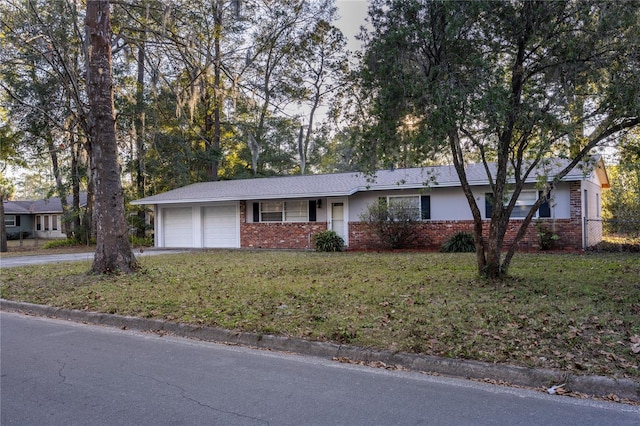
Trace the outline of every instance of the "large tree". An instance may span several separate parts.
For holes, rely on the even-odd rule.
[[[17,165],[22,164],[22,160],[18,151],[18,142],[20,135],[15,133],[10,127],[6,119],[6,115],[4,109],[0,107],[0,252],[8,252],[4,205],[4,200],[10,199],[14,190],[14,186],[6,177],[6,168],[10,165]]]
[[[619,136],[640,123],[640,35],[640,4],[636,1],[511,1],[507,2],[396,0],[374,0],[370,8],[371,32],[366,36],[367,48],[363,69],[364,88],[373,96],[373,114],[376,119],[368,142],[375,145],[378,160],[393,162],[400,155],[396,141],[409,122],[417,129],[411,144],[425,155],[445,146],[457,172],[473,216],[479,273],[489,277],[499,277],[505,274],[516,249],[517,241],[523,237],[530,222],[556,182],[588,157],[594,147]],[[526,180],[532,178],[555,157],[565,157],[569,164],[552,175],[539,175],[541,195],[522,222],[514,243],[505,248],[504,240],[511,215]],[[487,236],[483,237],[483,220],[465,172],[465,164],[478,161],[484,163],[492,191],[493,209]]]
[[[89,106],[89,133],[92,142],[92,146],[95,187],[95,207],[97,243],[92,272],[100,274],[122,272],[128,273],[138,269],[138,264],[132,252],[128,238],[128,229],[125,217],[124,198],[118,160],[113,101],[111,42],[110,5],[108,0],[89,0],[87,4],[87,9],[85,23],[88,43],[87,62],[87,94]]]
[[[640,236],[640,128],[631,133],[620,142],[618,149],[619,156],[617,165],[607,169],[611,182],[611,189],[603,194],[603,216],[607,230],[616,233],[625,234],[631,236]]]
[[[48,196],[56,193],[62,199],[63,217],[63,232],[79,239],[88,235],[80,235],[80,213],[79,198],[81,182],[86,176],[86,159],[90,150],[86,134],[86,114],[83,60],[85,44],[81,28],[82,17],[75,1],[65,0],[50,2],[34,0],[12,0],[0,3],[0,24],[2,28],[0,39],[0,73],[2,77],[0,85],[6,95],[9,114],[14,127],[22,132],[21,149],[24,159],[32,166],[47,167],[51,169],[55,183],[55,191],[47,191]],[[87,211],[91,212],[92,186],[83,188],[89,193]],[[70,189],[73,195],[73,204],[69,206],[66,199]],[[86,220],[84,229],[89,231],[91,222]]]

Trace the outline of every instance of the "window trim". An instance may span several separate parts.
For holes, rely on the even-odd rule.
[[[316,221],[316,200],[300,199],[294,199],[290,200],[276,200],[255,202],[253,205],[253,223],[304,223]],[[272,214],[279,213],[280,219],[265,219],[265,213]],[[275,210],[264,210],[264,205],[279,205],[279,209]],[[288,215],[287,205],[289,202],[289,212],[296,212],[295,216]],[[294,208],[293,204],[297,206]]]
[[[418,213],[416,221],[426,221],[431,220],[431,204],[430,195],[410,194],[412,195],[390,195],[378,197],[384,199],[387,206],[395,198],[406,199],[413,198],[417,199],[417,206]]]
[[[535,193],[533,204],[527,204],[529,207],[528,213],[531,207],[538,199],[542,195],[540,190],[533,189],[522,189],[519,196],[509,218],[511,220],[522,220],[527,216],[513,216],[517,204],[523,194],[528,194]],[[549,193],[546,201],[542,203],[536,211],[532,219],[548,218],[552,217],[551,206],[550,202],[551,198]],[[492,218],[493,205],[492,201],[493,193],[485,193],[485,218],[488,219]],[[510,200],[513,192],[509,192],[507,195],[507,201],[503,202],[503,206],[506,206]],[[545,211],[546,214],[541,215],[541,211]]]
[[[259,202],[259,216],[260,222],[284,222],[284,201],[268,201],[266,202]],[[270,215],[274,215],[279,213],[280,217],[280,220],[274,219],[265,219],[265,214]],[[280,208],[269,210],[265,210],[265,205],[272,205],[277,206]]]
[[[16,215],[5,215],[5,226],[8,227],[14,227],[19,226],[15,223],[17,222],[16,217]]]

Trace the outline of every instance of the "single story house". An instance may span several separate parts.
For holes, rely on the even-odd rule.
[[[137,205],[154,206],[155,246],[166,248],[247,248],[302,249],[313,248],[312,235],[327,229],[333,230],[341,236],[350,249],[370,249],[378,247],[378,240],[362,224],[360,217],[369,205],[383,197],[411,202],[420,210],[415,247],[438,247],[455,232],[473,230],[472,215],[453,165],[378,171],[374,176],[356,172],[234,180],[197,183],[133,201]],[[601,190],[610,186],[604,164],[598,157],[588,168],[576,168],[554,186],[549,201],[536,212],[536,218],[547,221],[560,238],[557,242],[561,248],[583,249],[585,218],[599,218]],[[471,164],[465,169],[484,220],[491,216],[490,188],[483,164]],[[535,172],[527,181],[512,218],[514,225],[538,198]],[[538,248],[537,233],[533,222],[529,231],[518,248]],[[567,163],[559,159],[549,175],[559,171]],[[507,231],[506,244],[514,237],[517,227],[513,226]]]
[[[18,239],[22,233],[23,238],[31,238],[54,239],[66,238],[66,236],[62,231],[62,218],[63,212],[61,199],[57,197],[53,197],[46,199],[18,201],[4,201],[5,222],[7,235],[9,239]],[[80,201],[81,207],[86,206],[86,193],[80,194]],[[68,196],[67,202],[70,206],[72,203],[72,197]]]

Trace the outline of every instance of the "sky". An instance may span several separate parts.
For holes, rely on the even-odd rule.
[[[359,50],[361,46],[359,41],[354,38],[360,31],[360,27],[365,24],[365,20],[367,16],[368,0],[337,0],[336,4],[340,18],[335,24],[343,33],[347,37],[349,50]]]

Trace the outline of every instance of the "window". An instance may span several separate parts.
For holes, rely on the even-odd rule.
[[[283,202],[264,202],[260,203],[260,221],[267,222],[276,221],[274,222],[279,222],[283,221]]]
[[[431,218],[430,211],[430,196],[395,196],[381,197],[381,201],[385,202],[391,210],[394,205],[399,205],[406,206],[415,211],[415,220],[428,220]]]
[[[518,218],[522,218],[526,217],[530,210],[533,205],[537,200],[538,196],[537,192],[533,191],[522,191],[519,196],[510,217]]]
[[[42,217],[41,215],[37,215],[36,218],[36,229],[37,231],[41,231],[42,229]]]
[[[289,201],[285,202],[285,222],[304,222],[308,221],[309,215],[308,209],[309,205],[308,201]]]
[[[511,218],[525,218],[542,193],[537,191],[527,190],[521,192],[511,214]],[[551,208],[547,199],[539,208],[534,217],[535,218],[551,217]],[[492,214],[493,204],[492,202],[493,196],[492,192],[485,194],[485,214],[486,218],[491,218]],[[511,194],[508,194],[504,205],[506,206],[510,200]]]
[[[44,215],[44,229],[45,231],[49,231],[50,228],[49,217],[48,215]]]
[[[5,215],[5,226],[8,227],[13,227],[18,226],[16,223],[16,216],[14,215]]]
[[[315,210],[316,204],[315,200],[296,200],[294,201],[274,201],[254,203],[254,222],[300,222],[315,221]]]
[[[56,230],[58,230],[58,215],[52,215],[51,218],[51,229],[55,231]]]

